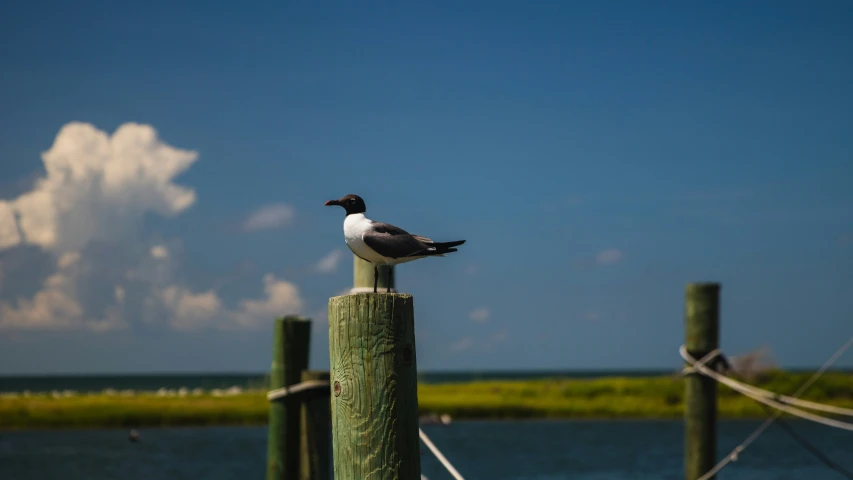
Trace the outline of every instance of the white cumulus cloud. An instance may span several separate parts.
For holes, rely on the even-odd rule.
[[[56,329],[84,327],[97,331],[102,331],[127,327],[117,306],[108,306],[97,314],[87,314],[80,300],[82,284],[77,279],[87,276],[87,266],[79,264],[79,254],[65,254],[58,259],[56,272],[47,278],[40,289],[30,298],[18,298],[16,305],[9,302],[0,302],[0,328],[29,329]]]
[[[63,328],[86,327],[97,331],[125,327],[126,323],[118,306],[125,298],[122,286],[115,285],[113,298],[116,304],[89,309],[84,301],[96,280],[97,255],[81,262],[84,248],[98,242],[119,244],[135,236],[143,215],[149,212],[170,216],[183,212],[193,204],[196,198],[193,190],[174,184],[173,180],[196,161],[198,155],[193,151],[177,149],[162,142],[152,127],[133,123],[123,124],[111,135],[87,123],[71,122],[61,128],[50,148],[41,155],[45,174],[36,181],[32,189],[11,200],[0,202],[0,251],[23,245],[35,245],[55,256],[55,270],[29,298],[20,296],[10,301],[0,302],[0,327],[29,328]]]
[[[0,304],[0,326],[5,327],[28,328],[56,328],[69,327],[82,322],[83,310],[76,300],[73,285],[68,276],[58,273],[49,277],[44,283],[43,288],[34,295],[32,299],[20,298],[16,307],[6,303]]]
[[[343,257],[344,252],[340,250],[334,250],[319,260],[316,265],[316,269],[320,272],[324,273],[328,273],[332,272],[336,270],[340,261]]]
[[[145,215],[174,216],[186,211],[196,202],[195,190],[174,184],[176,178],[192,166],[199,156],[194,151],[175,148],[163,142],[151,126],[132,123],[123,124],[111,135],[87,123],[71,122],[61,128],[50,148],[41,155],[45,173],[30,190],[12,199],[0,200],[0,249],[6,258],[0,276],[5,288],[11,278],[19,278],[13,288],[0,289],[0,329],[45,329],[86,328],[95,332],[128,327],[134,319],[165,324],[177,329],[252,327],[277,315],[295,313],[303,306],[295,285],[270,275],[264,276],[262,297],[238,301],[231,309],[215,289],[194,290],[179,280],[180,240],[156,244],[145,241],[139,228]],[[255,229],[290,221],[294,210],[280,206],[262,212],[249,223]]]
[[[14,204],[10,202],[0,200],[0,250],[2,250],[17,245],[21,242],[21,237],[18,229]]]
[[[222,329],[245,328],[253,328],[271,325],[274,318],[286,315],[299,313],[303,305],[297,287],[293,284],[277,278],[271,274],[266,274],[263,279],[265,295],[261,298],[241,300],[236,308],[228,308],[214,290],[195,293],[182,286],[172,285],[158,291],[146,300],[148,307],[164,309],[169,315],[171,325],[177,330],[194,330],[207,327]]]
[[[173,148],[160,141],[152,127],[133,123],[124,124],[111,136],[87,123],[73,122],[62,127],[50,149],[42,154],[46,175],[38,180],[32,190],[0,206],[0,246],[7,248],[18,243],[34,244],[55,252],[78,251],[92,240],[113,239],[132,233],[142,216],[150,211],[167,217],[184,211],[196,201],[194,190],[172,183],[175,177],[189,168],[197,159],[197,152]]]
[[[243,224],[244,231],[255,231],[277,229],[291,224],[295,216],[295,209],[290,205],[279,203],[263,206],[251,213],[246,219]]]
[[[62,254],[58,257],[57,266],[61,269],[67,268],[76,263],[80,260],[80,252],[67,252]]]
[[[262,299],[243,300],[237,310],[232,313],[232,318],[239,324],[246,327],[252,327],[260,324],[264,325],[272,321],[275,317],[297,313],[301,310],[303,303],[299,295],[297,287],[293,284],[277,278],[271,274],[266,274],[263,279],[265,295]]]
[[[148,306],[155,306],[157,301],[170,313],[171,325],[178,330],[191,330],[207,326],[218,318],[222,310],[222,302],[216,293],[212,290],[199,293],[194,293],[182,286],[173,285],[156,292],[153,297],[148,299]]]

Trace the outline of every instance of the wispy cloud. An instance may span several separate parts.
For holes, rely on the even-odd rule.
[[[468,337],[466,337],[450,345],[450,349],[453,351],[459,352],[467,350],[471,348],[474,343],[472,339]]]
[[[617,249],[613,248],[609,248],[601,251],[596,255],[595,260],[597,264],[602,265],[609,265],[618,263],[623,257],[623,252]]]
[[[490,339],[493,342],[501,343],[505,341],[509,338],[509,334],[507,330],[506,329],[502,329],[491,336]]]
[[[506,343],[510,338],[508,329],[505,326],[492,334],[486,339],[484,345],[481,347],[485,350],[488,351],[495,347]]]
[[[594,322],[598,321],[601,317],[601,313],[599,311],[595,310],[590,310],[586,312],[583,315],[584,320],[591,321],[589,322]]]
[[[609,248],[598,251],[595,255],[587,256],[578,260],[575,265],[581,269],[588,269],[597,267],[614,265],[620,262],[624,259],[624,255],[623,251],[615,248]]]
[[[168,249],[162,245],[155,245],[150,250],[150,254],[152,258],[159,259],[166,259],[169,255]]]
[[[277,229],[282,228],[291,224],[295,216],[295,208],[289,205],[281,203],[275,203],[262,206],[250,214],[243,223],[243,230],[250,232],[256,231]]]
[[[480,307],[473,310],[469,313],[469,318],[473,321],[479,323],[486,323],[490,316],[490,310],[486,307]]]
[[[344,252],[341,250],[334,250],[322,258],[318,261],[315,267],[319,272],[325,273],[329,273],[334,272],[337,268],[341,259],[343,258]]]

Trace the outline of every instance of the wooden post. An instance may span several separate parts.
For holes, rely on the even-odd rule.
[[[329,480],[330,462],[329,450],[330,444],[330,402],[328,394],[330,389],[323,394],[306,398],[302,405],[301,452],[301,480]],[[331,374],[327,371],[311,371],[307,370],[302,372],[302,382],[316,380],[328,382]]]
[[[270,402],[269,409],[268,436],[268,457],[267,480],[297,479],[300,472],[300,404],[286,399],[280,402]],[[274,329],[273,358],[270,377],[270,390],[286,387],[300,382],[302,373],[307,367],[309,355],[310,329],[311,323],[309,319],[293,316],[276,319]]]
[[[354,286],[349,293],[373,293],[374,275],[373,265],[357,256],[353,255],[354,262],[353,267],[353,276]],[[390,283],[392,293],[395,292],[395,283],[391,277],[391,274],[394,267],[382,266],[379,269],[379,277],[378,281],[377,292],[385,292]]]
[[[420,466],[418,422],[417,376],[414,324],[413,297],[407,294],[359,293],[330,298],[329,304],[329,330],[332,391],[331,405],[334,469],[335,480],[420,480]]]
[[[714,380],[698,373],[690,373],[685,378],[685,480],[696,480],[714,467],[716,460],[717,385]],[[719,344],[719,299],[720,285],[716,283],[695,283],[686,285],[685,333],[685,347],[688,353],[698,360],[717,348]],[[713,368],[715,362],[711,361],[708,366]]]

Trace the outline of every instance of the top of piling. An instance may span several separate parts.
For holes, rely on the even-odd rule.
[[[408,293],[402,293],[392,292],[388,293],[381,291],[376,293],[370,292],[363,292],[349,293],[341,295],[330,297],[330,300],[335,298],[346,297],[357,297],[361,296],[368,297],[374,297],[378,299],[389,298],[400,298],[402,299],[413,298],[413,295]]]
[[[700,289],[720,289],[721,285],[719,282],[714,282],[709,281],[705,282],[696,282],[688,283],[686,287],[687,290]]]
[[[278,322],[292,321],[295,322],[311,322],[310,318],[304,316],[298,315],[288,315],[284,316],[276,317],[275,321]]]

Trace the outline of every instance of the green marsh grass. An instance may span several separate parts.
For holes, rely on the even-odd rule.
[[[683,379],[674,376],[639,378],[608,377],[593,379],[568,379],[564,378],[512,381],[484,381],[444,384],[420,384],[418,394],[421,413],[448,413],[455,419],[576,418],[585,419],[656,419],[679,418],[683,415]],[[49,395],[0,397],[0,429],[27,428],[53,428],[234,425],[241,424],[259,425],[266,423],[268,403],[262,390],[234,395],[160,396],[153,393],[143,393],[132,396],[96,394],[54,398]],[[853,373],[830,372],[825,374],[801,397],[814,401],[853,408]],[[721,385],[718,389],[720,418],[762,418],[767,415],[761,405]],[[790,394],[806,381],[810,374],[773,371],[764,374],[751,384],[779,393]]]

